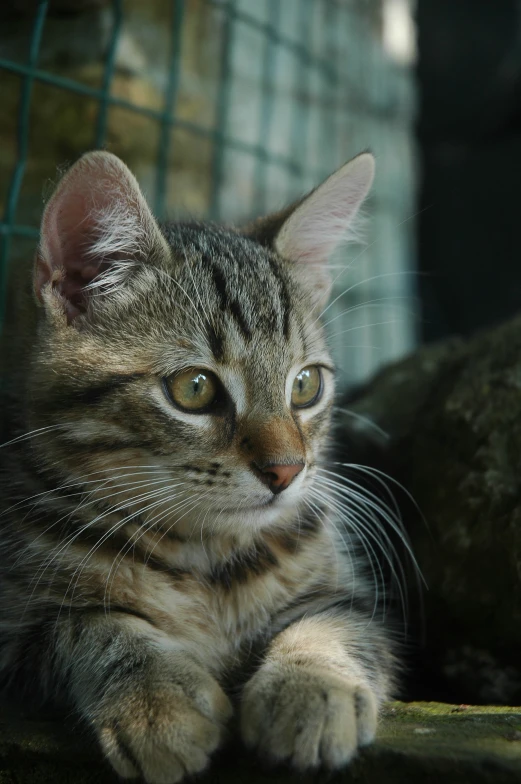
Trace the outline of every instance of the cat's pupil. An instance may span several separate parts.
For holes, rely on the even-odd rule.
[[[310,375],[309,371],[304,370],[298,377],[299,389],[300,393],[305,392],[310,385]]]
[[[292,391],[292,404],[297,407],[304,407],[314,404],[320,398],[322,385],[321,376],[321,372],[317,366],[309,366],[301,371],[295,378]]]

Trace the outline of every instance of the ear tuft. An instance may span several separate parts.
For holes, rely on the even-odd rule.
[[[87,310],[90,290],[102,287],[107,293],[121,287],[139,264],[146,262],[158,247],[166,244],[142,195],[138,183],[128,168],[114,155],[101,151],[86,154],[65,174],[46,207],[42,218],[40,246],[37,255],[34,284],[36,296],[43,302],[49,294],[59,298],[70,322],[78,315]]]

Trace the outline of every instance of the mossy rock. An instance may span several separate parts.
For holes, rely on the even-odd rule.
[[[467,702],[501,702],[509,705],[521,698],[521,317],[466,341],[456,340],[423,348],[414,355],[385,369],[366,387],[344,404],[388,433],[387,440],[346,413],[343,425],[350,447],[349,459],[377,466],[398,479],[413,496],[425,519],[409,505],[406,517],[413,548],[429,589],[424,593],[425,657],[431,672],[436,672],[450,689],[442,696]]]
[[[432,783],[442,781],[446,784],[469,782],[476,784],[512,784],[521,779],[521,709],[459,706],[425,703],[410,704],[394,703],[385,709],[376,743],[361,754],[348,769],[335,775],[325,772],[297,776],[282,768],[271,768],[240,748],[234,747],[224,751],[214,759],[211,769],[199,781],[211,784],[268,784],[281,784],[292,781],[308,784],[351,782],[359,784],[402,784],[407,781]],[[0,784],[114,784],[119,780],[107,767],[93,743],[79,733],[75,735],[59,720],[43,720],[15,719],[4,715],[1,721],[2,729],[0,740]]]

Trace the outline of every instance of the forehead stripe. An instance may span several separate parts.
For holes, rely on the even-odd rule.
[[[285,338],[289,339],[289,323],[291,308],[291,302],[286,282],[278,267],[274,258],[269,255],[268,260],[271,271],[278,284],[280,304],[283,326],[283,333]]]
[[[225,278],[221,269],[214,263],[212,263],[212,276],[219,302],[222,311],[229,314],[235,321],[236,325],[247,342],[251,341],[252,335],[252,330],[247,322],[245,314],[242,309],[240,302],[236,298],[229,295],[228,289]]]
[[[224,356],[224,340],[222,334],[216,330],[216,329],[211,323],[207,322],[206,327],[208,343],[212,352],[213,356],[216,361],[222,360]]]

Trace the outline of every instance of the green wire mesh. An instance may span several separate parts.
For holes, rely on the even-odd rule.
[[[35,77],[35,70],[37,65],[41,39],[48,3],[43,1],[38,8],[34,24],[33,33],[27,63],[27,70],[23,81],[20,102],[18,122],[18,156],[13,172],[7,197],[4,216],[0,224],[0,328],[3,322],[6,280],[7,274],[7,263],[10,247],[10,242],[12,234],[21,234],[25,236],[38,236],[38,231],[34,227],[20,226],[15,225],[15,215],[26,164],[28,148],[29,115],[33,82]]]
[[[384,188],[372,203],[399,225],[413,213],[410,142],[410,89],[399,73],[393,83],[390,65],[379,61],[380,54],[368,54],[361,23],[366,26],[369,8],[379,8],[382,0],[163,0],[165,30],[168,27],[168,51],[162,94],[155,106],[114,91],[119,49],[129,15],[127,0],[112,0],[107,13],[109,28],[103,51],[103,71],[98,87],[76,78],[74,72],[63,68],[60,73],[41,60],[42,38],[54,4],[40,0],[34,12],[26,57],[0,56],[0,81],[3,74],[20,79],[15,157],[6,190],[3,215],[0,217],[0,327],[4,314],[8,263],[13,262],[13,240],[38,241],[38,216],[19,208],[24,206],[23,184],[29,162],[35,87],[50,86],[71,99],[96,103],[91,140],[86,149],[110,147],[110,112],[119,108],[154,125],[157,132],[154,175],[146,191],[155,212],[160,219],[172,210],[169,187],[173,156],[177,152],[175,132],[185,134],[210,152],[207,166],[209,185],[204,210],[206,217],[230,219],[230,203],[248,201],[247,210],[252,215],[276,208],[318,182],[351,155],[371,145],[384,161],[404,160],[406,184],[397,198],[395,186]],[[219,53],[216,55],[214,103],[211,122],[181,113],[179,103],[183,75],[183,46],[194,7],[219,15],[219,28],[214,31]],[[242,63],[248,63],[248,40],[255,40],[258,54],[258,72],[251,78],[258,106],[255,122],[248,120],[251,132],[241,134],[241,93],[236,91]],[[402,235],[399,258],[396,252],[391,262],[385,260],[387,248],[368,255],[383,277],[402,273],[410,260],[410,228]],[[374,287],[367,291],[355,279],[352,291],[339,299],[332,312],[343,327],[347,323],[338,308],[348,305],[356,310],[364,297],[380,294]],[[388,355],[401,353],[412,345],[411,319],[393,338],[391,327],[380,331],[389,345]],[[385,357],[385,351],[374,359],[367,346],[355,356],[364,358],[354,375],[362,376]],[[291,76],[292,97],[285,107],[275,95]],[[284,147],[280,143],[280,114],[286,111],[288,144]],[[294,9],[294,27],[289,31],[281,21],[291,4]],[[405,299],[411,295],[409,284],[396,284],[392,293]],[[394,126],[393,147],[384,132],[375,142],[375,129]],[[331,106],[340,119],[348,117],[347,125],[333,124]],[[370,247],[381,242],[383,222],[373,238]],[[318,30],[317,12],[325,16],[328,24]],[[248,199],[240,196],[249,171]],[[364,130],[372,122],[372,138]],[[237,172],[245,181],[237,186]],[[355,324],[349,328],[368,332]]]
[[[256,159],[255,177],[257,196],[255,208],[259,212],[265,209],[265,181],[267,163],[275,164],[294,174],[302,174],[305,168],[303,156],[298,155],[298,149],[302,147],[302,131],[306,117],[295,115],[294,130],[296,155],[293,160],[269,152],[263,143],[269,131],[272,108],[272,87],[276,74],[276,51],[279,46],[288,49],[301,61],[304,76],[307,67],[312,66],[323,72],[326,77],[334,80],[338,77],[327,60],[312,56],[305,47],[281,34],[277,29],[281,0],[269,0],[269,23],[264,23],[247,12],[237,9],[234,0],[227,2],[208,2],[226,13],[222,41],[222,58],[215,127],[211,129],[176,117],[175,108],[179,77],[181,41],[185,4],[184,0],[173,0],[171,19],[171,52],[163,110],[156,110],[135,104],[111,94],[111,86],[114,74],[117,48],[124,16],[124,0],[112,0],[112,29],[106,52],[103,85],[97,89],[38,67],[40,45],[49,4],[48,0],[39,3],[35,15],[30,50],[25,64],[0,58],[0,68],[23,77],[18,124],[18,149],[4,214],[0,222],[0,292],[4,292],[11,237],[16,236],[38,239],[37,227],[16,223],[16,212],[27,159],[30,109],[33,83],[37,81],[99,101],[94,148],[105,146],[109,106],[119,106],[155,120],[161,127],[153,202],[157,216],[165,213],[166,179],[172,126],[178,126],[193,134],[210,139],[214,144],[212,175],[212,188],[209,213],[212,218],[221,218],[219,196],[223,175],[223,152],[226,146],[248,154]],[[258,31],[265,37],[262,110],[258,144],[249,144],[239,139],[227,137],[225,131],[230,92],[230,59],[233,46],[234,24],[238,21]],[[302,0],[302,24],[307,27],[311,0]],[[3,318],[4,297],[0,301],[0,325]]]
[[[38,59],[41,37],[49,5],[48,1],[40,2],[35,17],[30,51],[25,64],[0,58],[0,69],[23,76],[23,84],[18,127],[18,155],[5,210],[0,226],[3,242],[0,258],[1,267],[4,272],[8,253],[9,236],[16,235],[37,238],[37,231],[34,227],[15,224],[16,209],[27,156],[30,105],[33,82],[37,80],[97,100],[99,108],[94,147],[99,148],[104,146],[106,136],[108,107],[114,104],[156,120],[161,126],[161,139],[158,152],[155,203],[156,214],[163,214],[165,205],[165,178],[167,166],[170,128],[177,125],[195,134],[212,139],[216,144],[214,168],[214,192],[211,211],[216,216],[218,212],[218,195],[223,146],[227,145],[255,156],[260,162],[270,161],[296,172],[303,168],[295,161],[285,160],[278,156],[269,154],[261,145],[253,146],[236,139],[226,138],[224,134],[229,88],[229,63],[233,22],[237,19],[261,31],[266,37],[266,79],[272,70],[271,52],[275,44],[288,47],[305,60],[309,56],[291,40],[284,40],[271,25],[264,25],[246,13],[235,11],[235,2],[216,3],[228,13],[223,40],[223,63],[218,101],[217,122],[213,130],[179,119],[168,108],[174,107],[179,75],[179,57],[184,8],[184,0],[173,0],[171,31],[172,49],[164,111],[156,111],[111,95],[111,84],[114,72],[115,56],[123,19],[123,0],[114,0],[112,33],[107,51],[103,84],[100,90],[38,68]],[[265,133],[269,123],[270,101],[266,92],[262,129]],[[272,0],[273,19],[276,19],[279,0]],[[317,60],[316,66],[327,69],[327,64]],[[262,180],[262,166],[256,175]]]

